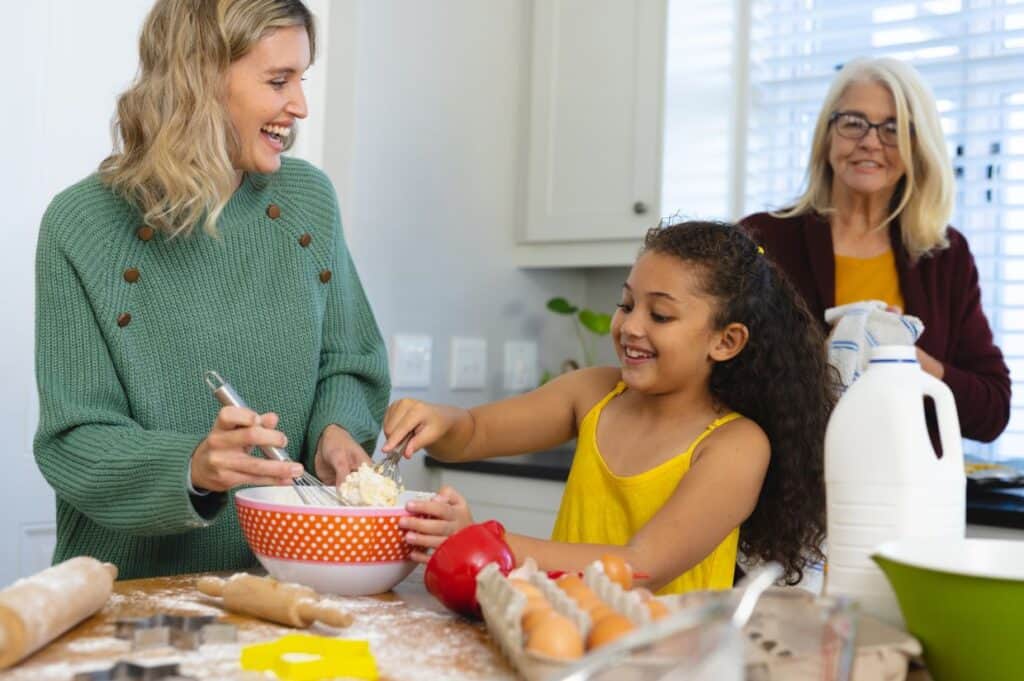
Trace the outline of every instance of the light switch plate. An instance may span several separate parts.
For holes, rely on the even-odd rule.
[[[454,390],[480,390],[486,388],[487,362],[487,347],[486,340],[482,338],[452,337],[450,355],[450,387]]]
[[[432,365],[432,339],[430,335],[412,334],[397,334],[392,337],[391,370],[392,386],[402,388],[429,388]]]
[[[530,341],[505,341],[504,348],[503,386],[506,391],[526,391],[538,386],[538,347],[536,342]]]

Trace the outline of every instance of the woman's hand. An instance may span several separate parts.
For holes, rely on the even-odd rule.
[[[406,510],[413,514],[413,517],[403,517],[399,519],[399,527],[407,531],[404,540],[415,548],[409,558],[419,563],[426,563],[430,557],[430,551],[436,548],[452,534],[473,523],[473,519],[468,504],[464,498],[451,487],[443,486],[437,494],[429,500],[411,500],[406,505]]]
[[[923,370],[941,381],[944,377],[944,364],[917,346],[916,351],[917,358]]]
[[[413,399],[405,398],[390,404],[384,418],[383,429],[387,438],[382,450],[388,454],[400,444],[409,433],[414,433],[402,453],[405,458],[411,458],[412,454],[435,443],[449,432],[456,421],[457,411],[450,407],[432,404]]]
[[[371,459],[363,449],[351,436],[346,430],[334,424],[330,424],[324,430],[320,438],[314,459],[314,469],[317,477],[326,484],[335,485],[363,463],[371,464]]]
[[[290,484],[292,479],[303,474],[303,466],[297,462],[284,462],[260,458],[251,455],[250,451],[259,446],[287,447],[287,437],[276,429],[279,418],[275,413],[258,414],[252,410],[238,407],[227,406],[221,408],[209,433],[193,453],[190,465],[192,486],[196,488],[217,492],[223,492],[241,485],[277,485]]]

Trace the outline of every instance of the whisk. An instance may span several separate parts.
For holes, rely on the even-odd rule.
[[[414,433],[410,431],[383,461],[372,468],[375,472],[394,481],[399,488],[404,488],[404,484],[399,469],[398,464]]]
[[[327,486],[310,473],[305,472],[300,476],[292,480],[293,487],[303,504],[324,506],[337,505],[345,505],[342,499],[332,488]],[[204,377],[207,384],[217,399],[223,406],[248,407],[232,386],[227,383],[216,371],[207,371]],[[268,458],[279,461],[292,461],[285,449],[269,446],[260,446],[261,450]]]

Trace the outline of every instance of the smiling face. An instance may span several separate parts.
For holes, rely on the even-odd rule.
[[[302,75],[310,65],[310,49],[307,31],[304,26],[291,26],[274,30],[259,40],[250,51],[229,66],[226,77],[226,109],[237,136],[238,146],[233,152],[232,163],[236,170],[263,174],[277,171],[280,166],[280,157],[296,119],[306,118],[307,108],[302,86]]]
[[[693,269],[677,257],[656,252],[646,252],[636,261],[623,288],[622,301],[613,317],[611,331],[622,372],[622,380],[632,389],[651,394],[674,392],[700,381],[706,382],[711,370],[713,353],[722,335],[713,329],[713,299],[702,291]]]
[[[896,146],[882,145],[876,129],[871,130],[859,140],[849,139],[838,134],[833,123],[829,135],[829,162],[833,172],[832,191],[833,197],[843,193],[888,199],[906,170]],[[896,120],[896,106],[892,94],[883,84],[873,81],[855,81],[849,85],[835,107],[835,111],[860,113],[871,123],[880,123]]]

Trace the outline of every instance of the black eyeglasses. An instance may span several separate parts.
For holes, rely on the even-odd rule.
[[[888,120],[881,123],[872,123],[860,113],[839,111],[832,114],[829,120],[830,125],[834,125],[837,133],[844,138],[855,140],[863,139],[874,128],[881,143],[887,146],[898,146],[898,126],[896,120]]]

